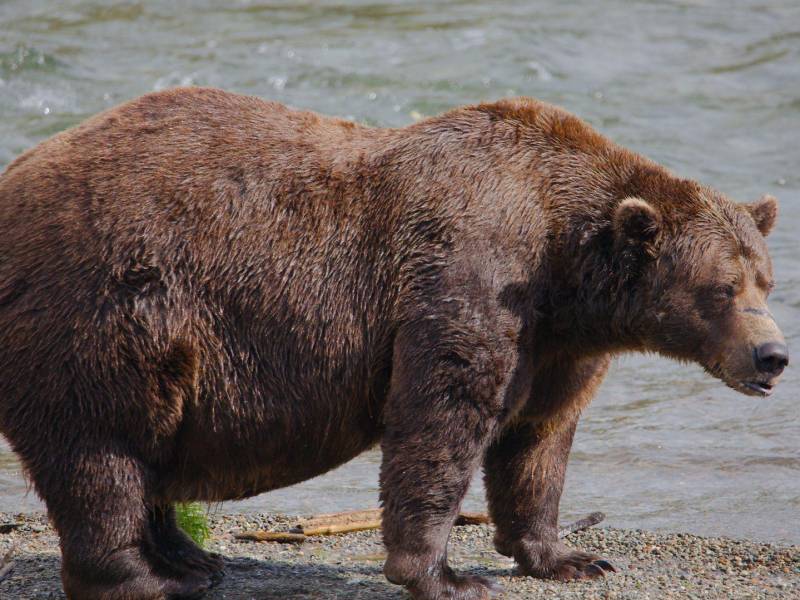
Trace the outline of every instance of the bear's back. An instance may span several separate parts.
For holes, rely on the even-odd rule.
[[[254,255],[311,250],[335,232],[347,239],[349,228],[358,227],[365,217],[353,169],[379,131],[349,123],[214,89],[188,88],[150,94],[100,114],[48,140],[17,158],[0,178],[0,281],[23,277],[30,285],[37,276],[52,278],[59,272],[74,273],[70,287],[122,269],[149,256],[179,264],[193,259],[195,269],[227,270],[233,260],[252,261]]]

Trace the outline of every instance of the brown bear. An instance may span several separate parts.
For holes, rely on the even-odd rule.
[[[173,502],[240,499],[311,478],[380,443],[384,455],[380,477],[388,580],[408,587],[414,598],[472,600],[490,597],[494,586],[483,578],[453,573],[445,560],[448,535],[474,471],[483,466],[497,550],[516,559],[522,575],[566,580],[600,576],[614,567],[598,557],[568,548],[557,540],[558,506],[575,425],[617,352],[650,351],[697,364],[745,395],[768,395],[788,360],[784,339],[766,307],[773,274],[764,238],[777,218],[773,197],[742,205],[614,144],[562,109],[524,98],[464,107],[401,129],[372,128],[213,89],[190,88],[150,94],[105,112],[40,144],[14,161],[0,178],[0,428],[18,453],[61,538],[63,586],[71,599],[126,599],[199,596],[220,576],[222,560],[197,548],[176,526]]]

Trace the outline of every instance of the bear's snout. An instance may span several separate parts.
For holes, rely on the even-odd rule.
[[[760,372],[776,377],[780,375],[789,362],[788,349],[786,345],[780,342],[768,342],[760,345],[755,349],[754,356],[756,367]]]

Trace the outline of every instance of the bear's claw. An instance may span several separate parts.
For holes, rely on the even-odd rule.
[[[561,581],[567,581],[598,578],[605,577],[606,572],[616,572],[616,568],[607,561],[602,559],[596,559],[591,562],[584,562],[573,558],[565,561],[555,567],[554,572],[554,578]]]
[[[616,568],[608,561],[594,554],[571,549],[559,542],[523,541],[514,545],[514,557],[519,566],[520,574],[546,579],[553,579],[561,581],[592,579],[605,576],[607,572],[616,572]]]
[[[600,559],[593,562],[593,564],[597,565],[605,571],[613,572],[617,572],[617,569],[609,562],[603,559]]]

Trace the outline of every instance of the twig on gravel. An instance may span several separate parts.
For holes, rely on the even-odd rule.
[[[563,538],[572,533],[586,529],[595,525],[601,522],[605,519],[605,514],[601,512],[595,512],[590,514],[586,517],[559,529],[558,537]]]
[[[246,531],[234,535],[235,539],[243,540],[263,542],[292,543],[303,543],[308,537],[302,533],[282,532],[259,531]]]
[[[9,549],[0,561],[0,582],[2,582],[10,573],[13,569],[15,564],[13,560],[11,560],[16,550],[16,544]]]

